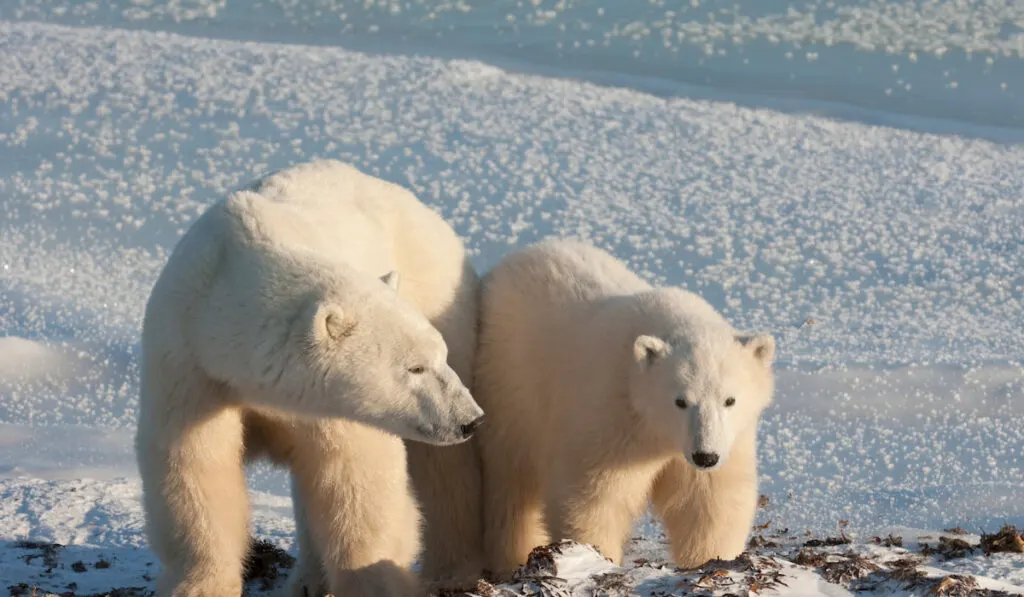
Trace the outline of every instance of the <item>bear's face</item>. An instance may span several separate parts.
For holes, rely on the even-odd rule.
[[[761,413],[771,401],[774,387],[771,365],[774,353],[774,340],[770,335],[762,334],[747,336],[733,334],[729,329],[729,333],[708,335],[691,342],[678,341],[670,342],[656,336],[644,335],[637,337],[634,346],[636,365],[631,379],[630,396],[634,407],[651,425],[656,437],[674,449],[681,450],[690,465],[702,470],[715,470],[727,460],[735,440],[740,434],[754,432]]]
[[[336,296],[319,297],[309,302],[296,320],[291,341],[294,358],[286,376],[300,388],[305,410],[328,416],[347,418],[368,424],[406,439],[441,445],[455,444],[467,440],[482,420],[483,412],[447,361],[447,347],[441,335],[426,318],[391,290],[375,282],[378,287],[362,292],[350,286]],[[385,276],[382,280],[393,287],[398,279]]]

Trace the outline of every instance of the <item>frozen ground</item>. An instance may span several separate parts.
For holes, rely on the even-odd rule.
[[[316,156],[338,157],[415,190],[454,224],[485,271],[507,250],[550,235],[583,238],[612,250],[654,281],[685,285],[704,295],[741,327],[770,330],[780,342],[778,399],[763,425],[761,459],[772,527],[833,536],[841,519],[857,550],[898,527],[920,534],[958,525],[977,534],[1024,522],[1024,134],[1024,9],[1019,2],[774,2],[692,3],[673,9],[659,2],[392,2],[137,0],[110,3],[0,1],[0,537],[0,588],[25,582],[56,591],[75,581],[81,595],[118,586],[149,586],[132,449],[139,320],[148,291],[175,240],[206,204],[261,173]],[[252,471],[256,535],[290,549],[292,526],[284,475],[258,467]],[[1024,556],[973,554],[937,566],[1024,586]],[[13,544],[21,540],[64,543],[54,572]],[[822,581],[803,592],[833,595],[846,590]],[[657,526],[637,529],[656,548]],[[71,570],[77,559],[90,564],[86,574]],[[102,557],[116,565],[94,570]]]

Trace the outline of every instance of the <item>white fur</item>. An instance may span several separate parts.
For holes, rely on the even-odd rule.
[[[508,256],[484,278],[474,395],[488,414],[488,423],[477,435],[484,461],[485,540],[489,569],[500,577],[522,564],[531,549],[550,540],[570,539],[594,545],[617,563],[636,519],[651,499],[664,522],[679,566],[697,566],[714,557],[733,558],[743,551],[755,512],[757,495],[756,431],[760,413],[771,402],[774,384],[771,369],[774,343],[770,335],[739,335],[704,299],[679,289],[651,287],[608,254],[593,247],[566,241],[546,241]],[[700,471],[693,464],[699,453],[716,454],[719,462]]]
[[[480,565],[479,461],[474,441],[465,441],[463,427],[483,415],[466,388],[471,382],[479,283],[452,228],[406,190],[334,161],[319,161],[283,170],[211,206],[180,241],[151,293],[144,321],[139,427],[136,442],[150,542],[164,566],[157,588],[160,597],[226,597],[241,595],[242,562],[247,549],[248,512],[243,460],[266,456],[291,468],[301,559],[287,592],[294,595],[411,595],[418,587],[409,567],[420,550],[420,513],[409,483],[410,471],[426,517],[426,573],[439,577],[475,573]]]

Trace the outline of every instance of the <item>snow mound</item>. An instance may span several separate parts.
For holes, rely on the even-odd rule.
[[[66,377],[74,371],[75,361],[63,352],[44,343],[14,336],[0,337],[0,385],[7,381],[23,381],[44,377]]]

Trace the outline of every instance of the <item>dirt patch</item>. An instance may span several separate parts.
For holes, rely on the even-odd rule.
[[[19,541],[14,544],[15,548],[33,551],[37,551],[39,553],[29,554],[22,557],[26,564],[30,564],[35,560],[41,558],[44,566],[47,568],[46,573],[52,572],[54,568],[59,567],[60,553],[64,548],[62,544],[27,541]]]

